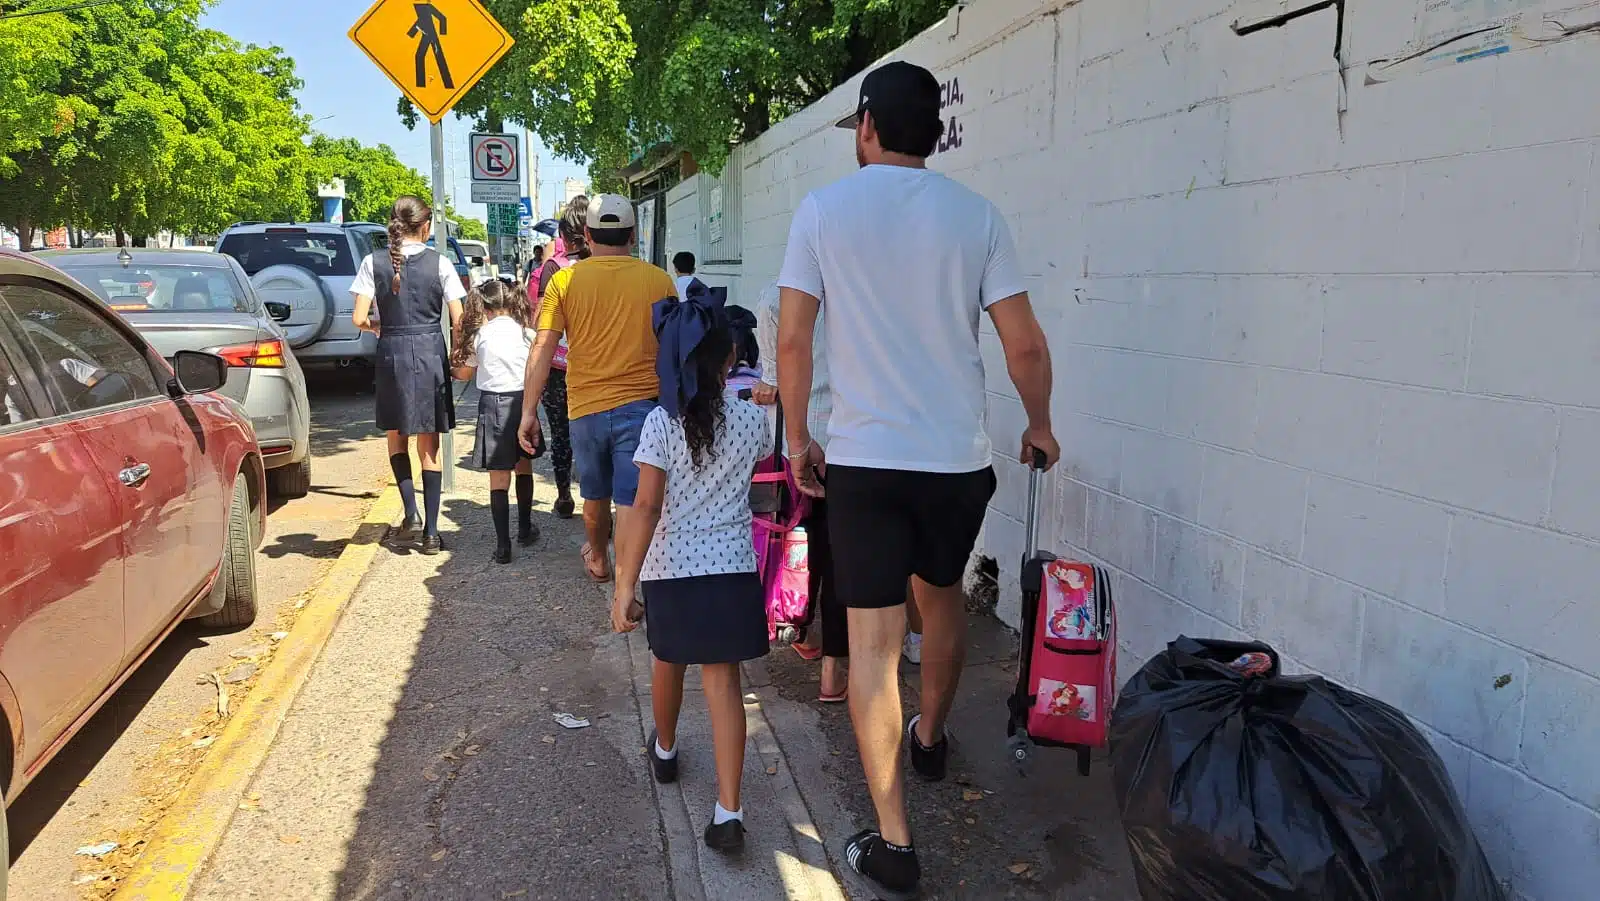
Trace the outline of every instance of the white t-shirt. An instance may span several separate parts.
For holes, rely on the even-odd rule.
[[[724,395],[725,423],[714,444],[713,454],[699,471],[694,468],[682,423],[657,406],[643,423],[634,463],[652,466],[666,472],[665,503],[640,573],[641,581],[649,581],[757,571],[751,533],[749,487],[756,463],[772,453],[765,413],[759,406],[731,395]]]
[[[475,338],[472,353],[468,356],[467,365],[476,367],[475,384],[480,391],[505,393],[523,390],[526,366],[535,332],[524,328],[511,316],[501,315],[487,321],[481,326]]]
[[[693,281],[696,276],[692,275],[676,275],[674,281],[680,301],[686,301],[686,294],[689,284]]]
[[[465,297],[467,292],[461,281],[461,277],[444,255],[439,254],[439,277],[446,301],[458,301]],[[355,279],[349,290],[352,295],[359,296],[375,297],[375,287],[372,255],[370,254],[362,260]],[[410,257],[430,249],[426,244],[412,241],[404,241],[401,247],[401,252],[404,257]],[[379,251],[386,254],[386,249]]]
[[[986,408],[984,370],[978,343],[980,313],[994,303],[1025,291],[1011,236],[1000,212],[990,201],[937,171],[874,164],[805,197],[794,215],[779,285],[815,296],[822,302],[826,354],[834,398],[826,454],[830,463],[861,467],[947,473],[973,472],[991,464],[991,447],[984,428]]]

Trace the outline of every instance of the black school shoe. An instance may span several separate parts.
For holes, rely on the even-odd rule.
[[[678,761],[676,753],[671,759],[662,759],[656,752],[659,737],[657,729],[652,729],[649,737],[647,753],[650,759],[653,777],[658,783],[667,784],[675,782],[678,777]]]
[[[720,824],[708,824],[704,832],[704,841],[709,848],[726,853],[734,853],[742,850],[745,842],[745,832],[742,821],[738,819],[733,819]]]
[[[422,528],[422,523],[420,519],[408,516],[403,519],[401,523],[393,532],[391,537],[399,539],[409,539],[415,536]]]
[[[512,550],[510,544],[505,544],[497,546],[492,559],[497,564],[509,564],[512,560]]]
[[[424,555],[435,555],[441,552],[444,546],[440,535],[427,535],[425,534],[420,542],[419,552]]]
[[[519,546],[528,547],[538,541],[541,536],[541,531],[539,527],[536,523],[529,522],[525,527],[519,524],[518,539]]]
[[[906,741],[912,766],[921,778],[929,782],[943,781],[946,774],[949,743],[947,735],[942,735],[932,747],[924,747],[916,735],[916,726],[922,715],[918,714],[907,724]]]
[[[864,878],[883,901],[914,901],[919,894],[920,866],[913,848],[898,849],[891,847],[875,830],[863,830],[847,840],[844,849],[846,861],[855,872]]]

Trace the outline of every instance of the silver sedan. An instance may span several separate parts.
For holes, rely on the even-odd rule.
[[[229,363],[228,378],[219,392],[241,404],[254,425],[271,490],[282,497],[301,497],[309,492],[311,481],[310,425],[305,380],[280,324],[292,314],[286,304],[260,302],[241,266],[230,256],[205,251],[116,248],[39,253],[102,298],[169,360],[180,349],[216,353]]]

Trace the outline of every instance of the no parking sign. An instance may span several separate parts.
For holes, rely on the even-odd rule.
[[[469,137],[472,185],[472,202],[517,204],[521,197],[521,165],[518,136],[513,134],[472,133]]]

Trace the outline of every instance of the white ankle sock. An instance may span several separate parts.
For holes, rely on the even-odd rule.
[[[676,746],[670,751],[663,750],[661,746],[658,738],[655,743],[654,750],[655,755],[660,759],[665,760],[670,760],[675,759],[677,752]]]
[[[743,817],[742,813],[742,809],[735,811],[728,811],[719,802],[714,805],[713,825],[719,825],[731,820],[738,820],[742,822]]]

